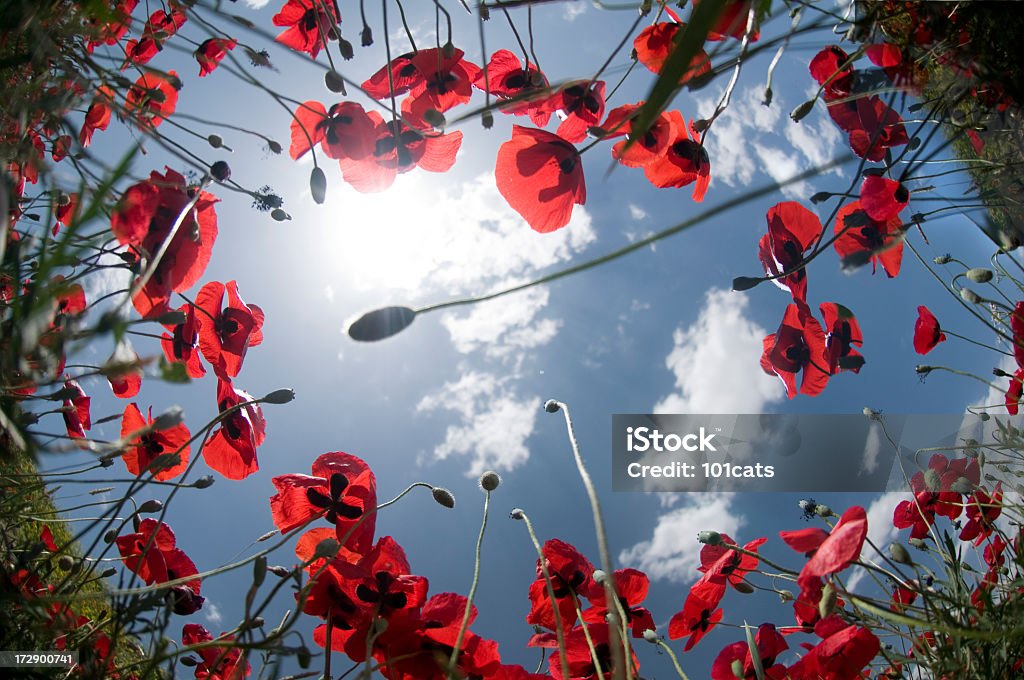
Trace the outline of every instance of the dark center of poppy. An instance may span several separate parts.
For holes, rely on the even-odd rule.
[[[561,171],[566,174],[571,174],[576,168],[578,160],[575,156],[569,156],[558,161],[558,164]]]
[[[358,519],[362,514],[362,508],[344,502],[344,494],[349,484],[347,477],[342,473],[333,473],[329,479],[329,497],[313,486],[306,490],[307,500],[315,507],[326,510],[325,519],[332,524],[336,524],[339,517],[349,520]]]

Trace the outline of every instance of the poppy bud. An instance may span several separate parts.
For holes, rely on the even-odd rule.
[[[762,277],[749,277],[741,276],[733,278],[732,286],[732,290],[739,292],[749,290],[760,284],[765,279]]]
[[[271,211],[271,217],[276,221],[282,222],[291,220],[291,216],[285,211],[279,208],[275,208],[275,209]]]
[[[59,192],[56,202],[58,206],[66,206],[70,204],[71,200],[70,196],[64,192]]]
[[[795,599],[793,594],[790,590],[783,590],[785,589],[776,591],[779,596],[782,603],[786,603]]]
[[[354,56],[354,50],[352,44],[343,37],[339,39],[339,51],[344,60],[351,60]]]
[[[432,496],[437,503],[449,509],[454,508],[455,504],[455,499],[453,495],[449,490],[442,487],[432,487]]]
[[[297,660],[300,668],[307,669],[310,664],[312,656],[310,650],[303,645],[296,650]]]
[[[325,73],[325,86],[332,92],[337,93],[346,94],[346,91],[344,79],[337,71],[330,70]]]
[[[692,124],[694,130],[698,133],[702,133],[706,131],[711,125],[711,121],[704,119],[696,119]]]
[[[509,517],[515,520],[520,520],[524,519],[525,515],[523,510],[519,508],[514,508],[510,513]]]
[[[791,119],[796,122],[798,122],[807,116],[813,109],[816,100],[812,99],[804,102],[794,109],[790,114]]]
[[[178,660],[183,666],[190,667],[194,667],[198,665],[199,661],[192,657],[184,656],[186,657],[182,657]]]
[[[960,291],[960,297],[965,301],[971,304],[977,304],[982,302],[982,298],[977,294],[973,291],[967,288],[962,288]]]
[[[697,539],[700,543],[712,546],[717,546],[722,544],[722,537],[717,531],[702,531],[698,533]]]
[[[490,20],[490,15],[489,8],[482,0],[478,6],[478,13],[480,20],[485,21]]]
[[[103,537],[103,541],[108,544],[113,543],[117,537],[117,533],[113,529],[106,531]]]
[[[992,280],[993,276],[993,272],[991,270],[984,268],[973,268],[968,270],[965,274],[967,278],[976,283],[986,283]]]
[[[494,122],[493,114],[489,111],[485,111],[482,115],[481,121],[482,125],[485,129],[492,129]]]
[[[936,367],[925,365],[917,365],[915,368],[916,373],[920,375],[926,375],[930,373]]]
[[[177,426],[183,422],[183,412],[181,408],[177,406],[172,406],[160,414],[154,419],[153,426],[154,430],[165,430]]]
[[[553,399],[549,399],[544,406],[545,411],[549,413],[557,413],[560,409],[560,403]]]
[[[834,513],[829,506],[822,504],[817,504],[814,508],[814,512],[819,516],[825,518],[834,516]]]
[[[445,116],[439,111],[429,107],[423,114],[423,120],[432,127],[438,129],[443,129],[446,124]]]
[[[771,87],[767,87],[764,92],[764,97],[762,103],[765,107],[770,106],[773,100],[773,90]]]
[[[416,313],[412,308],[397,306],[392,306],[374,310],[365,314],[349,325],[347,332],[352,339],[363,342],[377,341],[391,336],[403,330],[410,325],[415,318]]]
[[[268,567],[268,571],[281,578],[287,578],[291,573],[288,569],[282,566],[278,565],[273,565]]]
[[[220,160],[212,164],[209,171],[210,176],[220,182],[225,182],[231,177],[231,169],[227,162]]]
[[[479,483],[482,489],[486,491],[493,491],[501,484],[501,477],[495,471],[487,471],[482,474],[479,480]]]
[[[743,660],[738,658],[733,660],[730,666],[730,669],[734,677],[741,680],[745,677]]]
[[[319,204],[323,204],[325,200],[326,186],[326,176],[323,170],[319,166],[315,166],[312,170],[310,178],[310,189],[312,197],[315,203]]]
[[[193,487],[199,489],[204,489],[209,487],[213,485],[214,479],[212,475],[207,475],[198,479],[193,483]]]
[[[809,200],[814,204],[818,204],[827,200],[833,196],[832,192],[822,191],[814,194]]]
[[[157,499],[151,499],[146,501],[140,506],[136,512],[136,514],[149,514],[159,512],[163,507],[163,503]]]
[[[752,594],[754,591],[754,587],[750,584],[745,581],[740,581],[733,584],[736,591],[745,594]]]
[[[975,486],[965,477],[961,476],[951,484],[950,489],[951,491],[962,494],[969,494],[973,492]]]
[[[449,41],[442,46],[442,56],[446,59],[450,59],[454,57],[455,48],[453,44]]]
[[[215,134],[210,134],[207,139],[208,143],[214,148],[219,148],[223,146],[223,141],[221,137]]]
[[[592,577],[595,583],[602,585],[607,578],[607,573],[597,568],[594,572]]]
[[[946,254],[944,255],[936,256],[933,260],[934,264],[939,265],[943,265],[949,263],[952,259],[950,255]]]
[[[368,25],[364,25],[361,34],[361,44],[364,48],[373,44],[373,40],[372,31]]]
[[[903,545],[899,543],[892,543],[889,547],[890,555],[895,562],[912,566],[914,561],[910,557],[909,553]]]
[[[186,314],[179,310],[173,310],[157,316],[154,320],[162,325],[171,326],[179,325],[184,323],[186,319]]]
[[[295,391],[289,388],[283,388],[271,392],[264,396],[260,401],[265,403],[278,405],[290,403],[295,397]]]
[[[920,538],[910,538],[908,541],[909,544],[917,549],[922,550],[925,548],[925,541]]]
[[[267,572],[267,559],[265,555],[260,555],[254,560],[253,567],[253,585],[257,587],[263,583]]]
[[[267,147],[269,151],[275,154],[281,154],[283,150],[281,144],[273,140],[267,139]]]
[[[650,629],[645,629],[643,632],[643,639],[651,643],[657,643],[660,639],[658,635],[654,630]]]
[[[117,573],[117,569],[113,567],[109,567],[100,573],[100,578],[109,578],[113,576]]]
[[[71,571],[75,564],[74,559],[69,555],[60,555],[57,562],[59,567],[65,571]]]
[[[826,583],[823,588],[821,598],[818,604],[818,611],[822,619],[826,618],[834,612],[836,606],[837,596],[834,586],[830,583]]]
[[[321,541],[315,546],[314,557],[318,558],[333,559],[337,554],[340,549],[340,544],[336,539],[328,538]]]

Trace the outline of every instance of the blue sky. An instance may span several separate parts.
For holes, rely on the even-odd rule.
[[[338,168],[327,166],[328,202],[317,207],[307,191],[311,163],[271,155],[253,138],[214,126],[196,131],[221,134],[235,153],[205,155],[230,162],[234,178],[248,186],[270,185],[285,198],[292,221],[279,224],[249,208],[249,198],[217,189],[220,235],[204,281],[237,279],[243,298],[265,310],[264,343],[250,350],[236,384],[255,395],[290,386],[298,398],[286,406],[266,406],[267,441],[259,450],[261,470],[240,484],[224,480],[173,505],[167,520],[201,571],[229,561],[272,526],[268,503],[274,475],[307,471],[318,454],[340,450],[360,456],[376,471],[382,501],[418,479],[451,488],[459,502],[447,511],[419,493],[381,514],[377,535],[392,535],[404,546],[415,571],[431,579],[431,592],[467,591],[482,499],[474,478],[488,468],[502,473],[486,542],[476,632],[499,640],[504,658],[532,667],[538,655],[522,645],[533,631],[524,623],[535,557],[522,525],[505,518],[513,506],[527,510],[542,537],[566,539],[598,561],[588,504],[574,468],[561,417],[543,413],[542,404],[552,396],[571,405],[582,449],[602,496],[617,564],[642,568],[654,579],[648,602],[661,629],[682,604],[698,563],[697,531],[719,529],[742,542],[768,535],[763,552],[796,567],[797,558],[777,538],[777,530],[801,527],[798,494],[623,494],[610,491],[610,414],[652,412],[731,413],[783,412],[858,413],[866,406],[893,413],[958,413],[984,395],[979,383],[938,373],[921,382],[911,341],[917,305],[926,303],[948,327],[970,333],[969,320],[907,250],[899,279],[865,269],[843,274],[833,253],[825,253],[811,268],[809,302],[838,301],[855,311],[865,335],[863,371],[834,378],[822,396],[788,401],[780,383],[758,366],[762,338],[777,328],[789,295],[767,284],[743,294],[730,291],[732,277],[758,275],[757,242],[766,229],[764,212],[779,200],[800,200],[824,219],[832,204],[810,206],[807,197],[822,190],[842,191],[852,180],[852,167],[832,171],[711,219],[680,235],[588,272],[487,303],[425,315],[400,335],[376,344],[356,344],[343,333],[347,322],[364,311],[389,304],[416,306],[500,289],[605,253],[685,219],[769,180],[780,181],[846,151],[845,137],[820,105],[799,124],[786,115],[814,91],[805,65],[830,36],[797,37],[776,69],[772,107],[761,105],[768,53],[747,62],[729,107],[707,137],[713,182],[703,205],[690,200],[691,188],[657,190],[636,170],[612,166],[608,144],[584,155],[589,197],[566,228],[549,235],[535,234],[504,202],[493,184],[493,155],[510,134],[511,117],[498,114],[492,131],[468,120],[457,166],[442,176],[414,170],[382,194],[360,195],[343,184]],[[591,74],[634,16],[626,12],[601,12],[585,2],[565,2],[535,9],[538,56],[551,81]],[[200,81],[194,63],[168,49],[151,64],[183,73],[179,110],[259,129],[287,147],[289,115],[221,70]],[[992,245],[967,220],[956,217],[926,223],[927,243],[915,229],[907,237],[927,260],[951,250],[967,263],[987,261]],[[258,71],[262,83],[298,100],[337,101],[322,85],[322,73],[279,45],[268,45],[276,71]],[[196,425],[216,414],[213,377],[183,387],[147,380],[137,402],[155,412],[178,403]],[[204,582],[208,606],[194,617],[216,633],[237,621],[249,571]],[[792,622],[792,610],[772,598],[729,593],[723,604],[730,623]],[[869,507],[874,536],[884,543],[896,496],[817,495],[807,493],[839,510],[855,503]],[[737,629],[719,629],[682,658],[690,678],[705,677],[718,649],[743,637]],[[952,338],[926,359],[988,375],[994,359]],[[672,104],[688,118],[709,116],[724,86],[724,77],[699,92],[684,91]],[[358,50],[343,73],[359,82],[385,63],[379,31],[377,45]],[[655,79],[639,67],[608,107],[639,101]],[[474,63],[482,63],[475,26],[456,11],[456,43]],[[181,164],[151,145],[132,167],[137,175]],[[94,418],[124,410],[99,383],[91,383]],[[114,130],[97,134],[93,149],[112,158],[129,137]],[[664,658],[640,646],[645,678],[671,676]],[[492,18],[487,48],[516,48],[503,23]],[[237,7],[237,11],[265,28],[278,7]],[[628,48],[614,58],[607,77],[614,81],[628,64]],[[140,337],[132,341],[139,355],[158,355],[157,344]],[[433,16],[412,26],[417,38],[432,35]],[[83,351],[101,362],[111,348],[99,346]],[[789,26],[784,17],[765,29],[766,37]],[[295,558],[284,550],[271,563],[291,564]],[[343,27],[357,13],[343,5]],[[97,431],[116,437],[116,422]],[[276,616],[292,605],[284,597]],[[358,22],[346,34],[356,40]]]

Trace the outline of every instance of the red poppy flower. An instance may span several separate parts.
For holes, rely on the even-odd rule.
[[[672,22],[660,22],[651,25],[643,30],[634,41],[638,61],[654,73],[659,73],[675,46],[676,37],[680,30],[684,28],[685,24]],[[679,84],[683,85],[692,79],[704,76],[711,71],[710,59],[704,50],[700,49],[691,61],[690,67],[682,76]]]
[[[243,658],[241,648],[217,645],[203,647],[194,651],[201,660],[195,666],[194,676],[199,680],[239,680],[252,674],[250,664]],[[182,645],[187,646],[198,645],[216,641],[204,626],[192,623],[184,625],[182,633]],[[235,639],[233,635],[223,634],[216,639],[217,642],[230,642]]]
[[[52,280],[54,288],[54,314],[53,327],[63,327],[67,320],[76,317],[84,312],[88,306],[84,291],[81,285],[76,283],[65,283],[64,275],[57,275]]]
[[[890,279],[898,275],[902,261],[904,230],[900,219],[896,216],[884,222],[873,220],[865,211],[860,201],[855,201],[846,204],[838,211],[835,226],[836,239],[833,244],[844,265],[855,266],[871,262],[873,273],[879,263]]]
[[[176,7],[175,3],[171,3],[170,12],[160,9],[153,12],[148,19],[145,25],[143,32],[143,36],[153,36],[164,39],[173,35],[181,28],[187,20],[187,15],[180,7]]]
[[[811,553],[819,547],[824,540],[828,537],[828,533],[822,529],[817,527],[810,527],[805,529],[790,531],[780,531],[779,535],[789,547],[798,552],[806,554]]]
[[[109,87],[103,85],[98,91],[97,96],[87,110],[79,135],[79,141],[83,148],[89,146],[95,130],[106,130],[110,123],[112,110],[110,104],[113,95]]]
[[[472,84],[482,91],[487,85],[491,95],[507,102],[499,105],[499,110],[506,114],[517,115],[528,115],[536,127],[543,127],[547,125],[553,110],[550,102],[552,95],[546,92],[549,85],[548,80],[534,63],[530,63],[523,67],[518,58],[510,51],[502,49],[493,53],[490,61],[485,68],[487,73],[486,84],[483,69]]]
[[[105,24],[100,25],[97,19],[90,17],[87,22],[97,27],[96,36],[87,43],[87,50],[91,53],[96,46],[104,44],[109,45],[114,45],[127,33],[131,25],[131,16],[138,4],[139,0],[119,0],[114,6],[109,8],[109,14],[104,13]]]
[[[202,455],[208,466],[229,479],[240,480],[255,472],[259,469],[256,450],[265,440],[265,421],[260,406],[253,402],[251,395],[233,386],[229,381],[218,379],[217,397],[219,412],[223,414],[230,409],[236,409],[224,419],[203,448]]]
[[[188,444],[191,434],[182,422],[165,429],[156,429],[151,407],[144,418],[135,402],[127,405],[122,418],[121,437],[131,446],[122,456],[128,470],[132,475],[139,476],[150,470],[150,466],[158,457],[176,455],[178,460],[155,470],[153,478],[159,481],[164,481],[178,476],[188,467],[190,452]]]
[[[259,345],[262,341],[263,312],[258,306],[246,304],[239,295],[236,281],[232,280],[225,285],[219,282],[210,282],[202,287],[195,299],[195,305],[205,318],[199,329],[199,346],[204,358],[210,363],[218,377],[224,380],[238,376],[248,347]],[[227,306],[222,309],[225,287],[228,295]]]
[[[750,647],[746,641],[733,643],[725,647],[714,660],[711,671],[712,680],[736,680],[737,676],[733,671],[735,662],[740,662],[742,670],[741,678],[750,679],[758,677],[752,658]],[[760,625],[755,635],[755,644],[765,677],[786,677],[782,665],[776,666],[775,659],[789,647],[784,637],[778,632],[773,624],[767,623]],[[780,673],[776,676],[773,668]]]
[[[701,580],[722,583],[728,583],[735,588],[740,582],[744,581],[745,575],[757,567],[758,561],[757,556],[747,555],[731,549],[723,545],[711,545],[707,544],[702,547],[700,554],[701,566],[697,569],[704,574]],[[743,546],[746,551],[756,553],[758,548],[766,542],[767,538],[757,538]],[[733,539],[727,534],[721,534],[723,543],[731,545],[737,545]]]
[[[428,586],[427,578],[410,574],[411,569],[403,549],[392,537],[387,536],[380,539],[366,555],[349,569],[350,577],[347,587],[354,593],[356,604],[377,616],[387,619],[392,613],[404,610],[415,611],[425,603]]]
[[[84,439],[87,431],[91,429],[91,423],[90,410],[91,398],[87,396],[76,380],[65,378],[64,389],[70,391],[70,395],[63,400],[62,413],[68,436],[75,439]]]
[[[778,331],[764,338],[761,366],[766,374],[778,376],[786,386],[789,399],[797,395],[796,375],[802,371],[800,393],[815,397],[824,389],[830,376],[825,333],[804,302],[798,301],[788,305]]]
[[[900,182],[875,175],[868,175],[861,184],[860,202],[868,216],[878,222],[885,222],[897,216],[906,206],[910,197],[909,191]]]
[[[594,680],[624,676],[624,669],[615,669],[614,662],[615,657],[610,646],[610,635],[608,623],[589,624],[585,632],[584,627],[575,627],[565,635],[565,660],[569,673],[569,678],[563,677],[561,651],[554,651],[549,659],[549,673],[556,680]],[[627,660],[635,670],[639,668],[639,662],[631,647],[631,659]]]
[[[668,635],[671,640],[689,637],[684,651],[688,651],[694,647],[704,635],[722,619],[723,611],[718,607],[726,588],[725,584],[701,579],[690,591],[684,604],[683,610],[672,617],[669,623]]]
[[[564,85],[550,100],[549,105],[560,112],[564,116],[555,133],[567,141],[575,143],[582,141],[586,138],[589,128],[599,124],[604,113],[605,101],[605,81],[581,81]]]
[[[902,584],[898,583],[894,586],[890,601],[890,610],[897,612],[902,612],[916,600],[917,594],[917,590],[905,586]]]
[[[430,172],[445,172],[453,166],[462,140],[462,131],[444,134],[425,132],[410,127],[400,120],[385,122],[378,113],[372,111],[367,114],[373,123],[372,152],[363,159],[342,157],[338,159],[344,180],[357,190],[364,193],[381,191],[390,187],[398,174],[408,172],[417,167]]]
[[[854,560],[858,559],[867,534],[867,517],[864,508],[852,505],[841,517],[836,525],[804,566],[798,578],[800,584],[846,569]]]
[[[67,194],[67,202],[63,203],[58,203],[55,207],[54,212],[55,224],[52,230],[53,237],[57,235],[60,226],[69,226],[77,217],[79,202],[79,195],[76,191],[75,193]]]
[[[769,276],[778,277],[772,279],[775,284],[790,291],[794,300],[806,301],[806,269],[800,266],[806,253],[821,237],[823,229],[820,221],[814,213],[797,202],[787,201],[774,206],[767,212],[768,232],[761,239],[759,245],[759,258]],[[779,276],[786,271],[792,272],[784,276]]]
[[[121,342],[116,345],[114,350],[103,367],[103,373],[107,379],[115,396],[122,399],[132,398],[137,395],[141,388],[143,374],[139,357],[127,343]]]
[[[1018,301],[1015,305],[1010,320],[1010,324],[1013,335],[1013,349],[1016,362],[1019,368],[1024,368],[1024,301]]]
[[[410,62],[419,75],[409,92],[409,97],[403,101],[402,110],[414,120],[422,121],[427,110],[431,109],[443,113],[458,105],[467,103],[472,95],[472,83],[480,76],[481,70],[478,66],[464,59],[464,52],[457,48],[429,48],[417,51],[410,58]]]
[[[914,86],[915,75],[915,69],[912,61],[904,59],[903,51],[899,46],[889,43],[878,43],[866,47],[865,52],[870,61],[881,68],[889,79],[895,86],[912,90],[918,89]]]
[[[137,574],[147,586],[197,575],[198,571],[192,561],[182,549],[176,547],[176,537],[168,525],[151,518],[146,518],[140,522],[136,533],[119,536],[115,541],[125,566]],[[198,577],[172,588],[175,597],[174,612],[181,614],[191,614],[200,609],[205,599],[200,595],[201,582]]]
[[[195,189],[186,185],[184,177],[167,167],[165,175],[153,171],[149,180],[134,185],[125,191],[111,217],[112,231],[122,245],[128,246],[129,253],[146,260],[160,250],[179,214],[193,197]],[[204,272],[209,261],[217,234],[217,219],[214,206],[218,199],[203,191],[194,207],[187,215],[149,281],[135,297],[133,303],[141,315],[146,316],[161,314],[170,310],[167,304],[171,293],[187,290],[197,282]]]
[[[498,190],[514,210],[521,215],[536,232],[547,233],[559,229],[569,222],[574,204],[586,204],[586,189],[581,159],[575,147],[559,136],[542,130],[514,125],[511,139],[503,144],[498,151],[495,175]]]
[[[321,49],[325,47],[330,36],[334,34],[335,27],[340,21],[333,2],[322,0],[288,0],[282,8],[272,19],[274,26],[289,27],[276,37],[277,41],[299,52],[305,52],[315,59]]]
[[[531,602],[531,610],[526,618],[527,623],[556,631],[557,625],[553,607],[557,606],[563,630],[567,630],[573,626],[576,620],[576,598],[581,595],[590,599],[598,587],[594,582],[592,577],[594,569],[589,560],[570,544],[558,539],[550,539],[542,546],[542,551],[556,601],[551,603],[543,568],[538,558],[536,569],[536,580],[530,585],[529,594]]]
[[[1010,381],[1004,397],[1006,407],[1008,415],[1017,415],[1019,411],[1019,405],[1021,400],[1024,395],[1024,369],[1019,369],[1010,377]]]
[[[58,163],[64,159],[68,154],[70,149],[71,141],[70,135],[59,135],[52,141],[51,154],[52,160],[56,163]]]
[[[790,677],[854,678],[861,677],[863,669],[873,660],[880,648],[880,641],[870,630],[851,625],[826,638],[810,650],[795,664],[789,670]]]
[[[717,41],[729,36],[740,40],[745,36],[749,13],[754,0],[727,0],[719,10],[718,17],[708,36],[708,40]],[[751,42],[758,41],[759,33],[755,19],[754,29],[750,38]],[[694,9],[700,4],[700,0],[693,0]]]
[[[907,144],[909,140],[900,116],[876,95],[851,100],[839,101],[829,104],[829,112],[834,121],[849,135],[849,142],[854,152],[863,159],[877,162],[883,159],[888,149]]]
[[[646,597],[649,589],[649,580],[646,574],[636,569],[628,568],[615,571],[614,576],[615,591],[618,596],[633,637],[642,638],[645,630],[656,630],[652,614],[647,609],[640,606]],[[589,599],[592,606],[583,612],[582,620],[589,623],[605,622],[609,612],[606,592],[603,587],[595,587]]]
[[[200,68],[199,76],[204,77],[212,72],[226,55],[228,51],[231,51],[237,44],[236,40],[228,38],[210,38],[201,43],[194,54]]]
[[[291,474],[274,477],[272,481],[277,492],[269,500],[274,523],[282,533],[287,533],[319,516],[324,516],[328,522],[335,525],[338,539],[346,539],[343,546],[362,555],[372,546],[376,519],[376,483],[374,474],[367,464],[358,457],[342,452],[331,452],[319,456],[312,465],[312,475]]]
[[[423,77],[413,62],[414,53],[409,52],[395,57],[360,85],[367,95],[380,100],[393,96],[398,96],[409,92],[412,87],[423,82]]]
[[[967,521],[962,528],[959,538],[964,541],[973,541],[975,546],[979,545],[992,535],[995,529],[994,522],[1001,514],[1003,496],[1001,482],[998,482],[991,496],[983,489],[978,489],[972,494],[966,504],[966,511]]]
[[[669,147],[675,140],[676,131],[667,112],[662,111],[642,138],[632,138],[631,119],[641,107],[642,103],[621,106],[611,111],[601,127],[603,131],[602,139],[609,139],[620,136],[628,136],[632,143],[627,150],[627,141],[620,141],[613,146],[612,154],[619,162],[628,167],[642,167],[664,155]]]
[[[162,44],[152,37],[145,36],[139,39],[132,39],[128,40],[125,46],[125,60],[121,67],[122,72],[132,65],[139,66],[147,63],[162,50]]]
[[[181,82],[174,70],[163,74],[152,72],[144,73],[128,90],[125,101],[125,111],[134,118],[140,127],[157,127],[175,111]]]
[[[710,181],[710,160],[691,121],[689,128],[679,111],[670,111],[668,116],[674,131],[674,140],[663,155],[644,166],[645,177],[657,188],[678,188],[694,183],[693,200],[699,202],[703,200]]]
[[[924,538],[935,521],[935,507],[934,502],[938,494],[925,491],[916,493],[914,499],[902,501],[894,508],[893,525],[898,529],[912,528],[911,538]]]
[[[200,360],[199,343],[199,331],[203,322],[202,316],[197,314],[194,304],[188,303],[178,309],[185,314],[185,319],[182,323],[171,326],[165,326],[169,332],[161,335],[161,346],[168,361],[184,363],[188,377],[195,379],[205,375],[205,371]]]
[[[838,46],[832,45],[824,48],[813,57],[809,66],[810,73],[816,82],[823,87],[822,92],[826,102],[844,98],[850,95],[853,82],[853,68],[851,64],[846,63],[849,59],[849,55]]]
[[[941,330],[939,323],[936,318],[924,305],[918,307],[918,318],[915,324],[913,343],[916,353],[923,355],[929,353],[937,344],[946,340],[946,336]]]
[[[863,336],[853,312],[841,304],[831,302],[820,304],[826,335],[826,353],[830,372],[834,374],[839,371],[849,370],[857,374],[864,363],[864,359],[853,346],[861,347],[863,343]]]
[[[410,676],[414,678],[434,677],[445,672],[445,661],[454,650],[467,605],[467,597],[454,593],[438,593],[426,601],[414,622],[421,633],[413,639],[415,650],[422,650],[429,653],[419,655],[418,664],[424,672]],[[467,629],[462,639],[458,663],[458,668],[469,677],[492,678],[500,665],[497,642],[483,638]],[[381,660],[398,657],[385,648],[377,651],[377,658]],[[471,626],[477,615],[477,609],[472,605],[467,623]]]
[[[290,128],[291,132],[290,156],[297,160],[317,144],[321,144],[325,155],[333,159],[349,158],[355,160],[361,160],[374,152],[375,123],[359,103],[343,102],[333,105],[329,111],[319,102],[307,101],[296,109]]]

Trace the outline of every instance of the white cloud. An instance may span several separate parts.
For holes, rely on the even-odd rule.
[[[629,213],[631,218],[635,221],[639,221],[644,219],[648,217],[648,213],[640,206],[631,202],[628,206]]]
[[[749,300],[744,295],[713,288],[707,292],[704,306],[695,324],[687,329],[677,329],[673,336],[674,347],[666,359],[666,367],[674,373],[678,391],[665,397],[653,406],[653,411],[661,413],[760,413],[768,403],[779,400],[784,396],[784,390],[777,379],[764,374],[759,364],[763,338],[769,333],[743,315]]]
[[[735,497],[734,493],[706,493],[694,497],[684,505],[660,516],[650,539],[642,541],[619,553],[618,560],[620,565],[637,568],[645,572],[653,579],[663,579],[674,582],[690,582],[697,576],[696,569],[700,564],[699,554],[702,546],[696,539],[698,533],[706,529],[729,534],[738,541],[738,530],[746,524],[746,518],[735,511],[732,505]]]
[[[896,505],[909,497],[908,492],[900,491],[884,493],[875,499],[867,509],[868,539],[885,554],[889,544],[896,540],[899,531],[893,526],[893,515]],[[864,569],[858,567],[848,579],[847,588],[851,591],[855,591],[857,586],[867,575]],[[862,559],[873,562],[880,562],[881,558],[866,541],[862,553]]]
[[[325,297],[329,303],[333,303],[335,299],[335,291],[333,287],[328,283],[323,290]]]
[[[573,21],[586,12],[586,5],[582,2],[578,0],[574,2],[566,3],[563,8],[563,19],[567,22],[571,22]]]
[[[442,461],[451,456],[469,456],[470,464],[465,476],[474,477],[489,469],[508,471],[524,463],[530,456],[525,441],[533,433],[540,404],[536,399],[524,399],[518,396],[507,378],[500,378],[490,373],[471,371],[462,374],[457,382],[447,383],[437,392],[422,399],[417,406],[418,411],[425,412],[441,410],[455,412],[461,423],[448,426],[444,441],[433,449],[433,455]]]
[[[209,623],[218,624],[222,622],[222,614],[219,608],[213,603],[208,600],[204,604],[203,608],[204,616]]]
[[[806,181],[787,183],[791,178],[799,174],[802,169],[797,155],[772,146],[766,146],[755,142],[754,149],[764,171],[774,180],[781,185],[781,192],[792,200],[803,201],[807,200],[810,194],[809,187]]]
[[[266,6],[269,2],[269,0],[244,0],[247,7],[254,9],[260,9]]]
[[[549,291],[545,288],[534,288],[497,300],[476,305],[468,315],[460,317],[450,314],[443,315],[441,322],[448,331],[457,350],[462,353],[469,353],[482,348],[487,358],[506,358],[514,352],[535,348],[545,344],[554,337],[561,325],[561,321],[549,318],[536,319],[538,313],[549,303]]]

